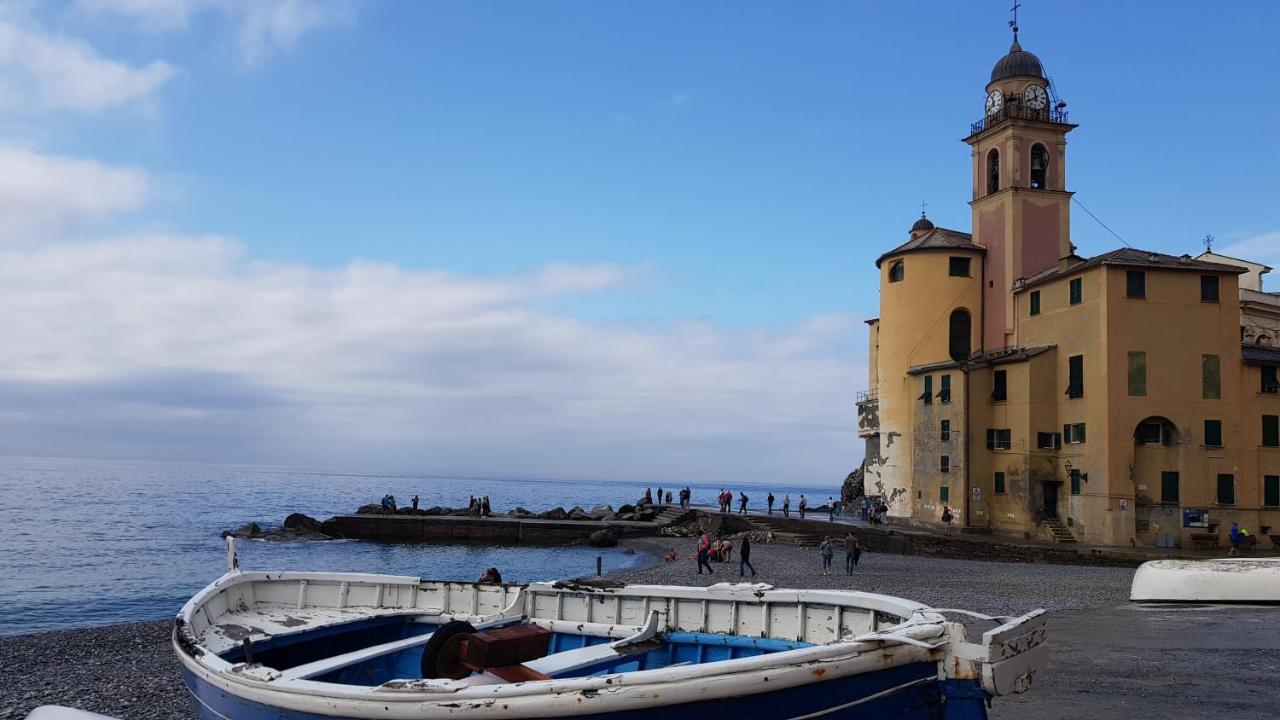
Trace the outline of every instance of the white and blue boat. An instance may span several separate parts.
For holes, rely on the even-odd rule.
[[[318,720],[336,718],[419,720],[439,718],[689,718],[920,718],[962,720],[984,718],[992,697],[1026,691],[1047,661],[1046,619],[1041,609],[1014,619],[932,608],[905,599],[852,591],[779,589],[763,584],[724,584],[702,587],[627,585],[607,587],[569,583],[479,584],[374,574],[240,571],[229,543],[229,571],[186,603],[177,617],[172,642],[199,718]],[[976,639],[956,617],[992,626]]]

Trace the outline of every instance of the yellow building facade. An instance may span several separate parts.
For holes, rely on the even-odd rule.
[[[859,397],[858,433],[867,443],[863,474],[866,495],[886,502],[890,522],[939,526],[945,506],[968,531],[1107,545],[1187,546],[1225,535],[1234,521],[1257,536],[1280,532],[1280,352],[1274,341],[1280,328],[1280,295],[1262,290],[1263,265],[1220,255],[1174,256],[1126,247],[1091,258],[1078,256],[1070,240],[1070,192],[1067,188],[1067,136],[1073,128],[1035,56],[1015,41],[992,71],[982,117],[965,140],[972,150],[972,233],[936,227],[921,214],[906,242],[879,257],[880,313],[870,326],[868,390]]]

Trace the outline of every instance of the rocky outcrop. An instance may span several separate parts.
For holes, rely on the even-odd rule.
[[[845,513],[849,514],[857,510],[856,504],[865,494],[864,480],[865,468],[865,463],[847,475],[842,485],[840,501]]]
[[[292,513],[284,519],[283,528],[301,531],[320,532],[321,526],[321,522],[311,517],[301,513]]]
[[[282,527],[264,529],[256,522],[248,523],[235,530],[220,533],[224,538],[229,536],[244,539],[259,539],[277,541],[322,540],[333,539],[324,532],[322,523],[314,518],[300,513],[293,513],[286,518]]]
[[[606,528],[592,532],[588,539],[587,544],[592,547],[615,547],[618,543],[617,538],[610,529]]]
[[[550,520],[564,520],[568,519],[568,513],[561,507],[557,507],[540,514],[539,518]]]

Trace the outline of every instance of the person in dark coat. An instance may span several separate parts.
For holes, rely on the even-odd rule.
[[[739,549],[740,564],[740,577],[744,576],[744,569],[750,569],[752,577],[756,576],[756,571],[750,561],[751,547],[749,536],[744,535]]]
[[[858,564],[862,550],[859,542],[852,532],[848,532],[844,540],[845,560],[846,573],[849,575],[853,574],[854,567]]]
[[[768,515],[773,515],[773,507],[775,500],[774,496],[771,491],[767,496]]]

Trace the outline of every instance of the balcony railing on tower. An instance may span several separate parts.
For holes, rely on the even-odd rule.
[[[1005,104],[997,111],[976,122],[971,124],[971,135],[975,135],[998,124],[1004,120],[1015,119],[1036,121],[1057,124],[1069,124],[1067,111],[1054,109],[1047,107],[1037,110],[1021,104],[1011,102]]]

